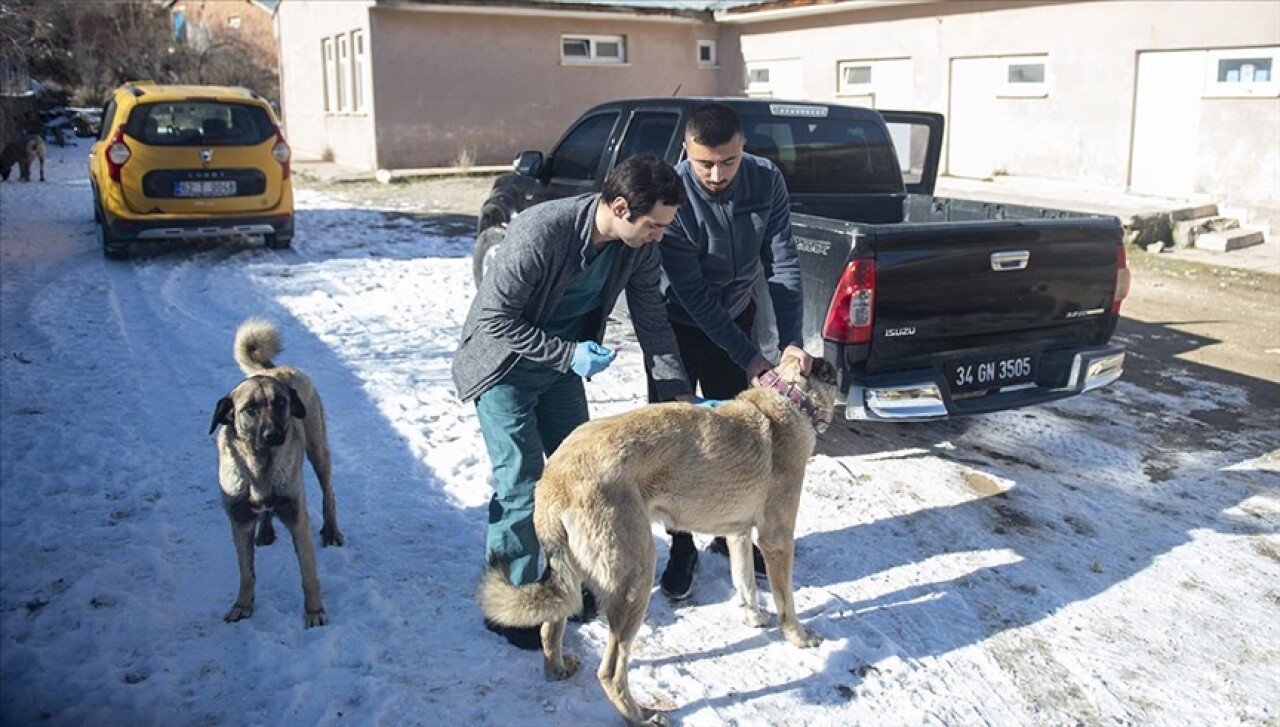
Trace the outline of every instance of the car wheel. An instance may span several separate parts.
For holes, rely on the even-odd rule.
[[[473,255],[473,274],[477,288],[492,265],[495,256],[500,249],[505,236],[505,225],[498,225],[484,229],[477,237]]]
[[[291,248],[292,238],[282,238],[275,234],[264,235],[264,240],[267,247],[271,249],[286,249]]]
[[[102,214],[95,214],[97,221],[97,235],[105,258],[109,260],[127,260],[130,253],[128,241],[119,238],[112,233],[108,224]]]

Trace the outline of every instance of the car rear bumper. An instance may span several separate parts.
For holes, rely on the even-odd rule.
[[[1104,345],[1068,353],[1062,380],[1047,384],[1027,383],[989,391],[980,397],[954,398],[942,375],[932,372],[908,372],[885,375],[859,380],[851,376],[844,403],[846,419],[884,421],[927,421],[961,415],[1005,410],[1042,403],[1080,394],[1109,385],[1122,376],[1125,353],[1121,346]]]
[[[152,241],[175,240],[184,240],[243,235],[274,235],[281,241],[292,239],[294,231],[294,217],[292,213],[278,213],[265,215],[200,218],[139,219],[133,218],[121,218],[110,221],[110,228],[113,236],[120,239]]]

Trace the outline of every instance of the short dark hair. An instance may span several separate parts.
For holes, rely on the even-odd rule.
[[[607,204],[621,196],[627,201],[629,212],[628,222],[649,213],[659,202],[677,207],[685,201],[684,184],[673,166],[664,160],[651,154],[639,154],[627,158],[615,166],[606,179],[602,187],[602,200]]]
[[[718,147],[731,141],[734,137],[743,132],[742,124],[736,112],[726,104],[714,102],[699,106],[691,113],[686,126],[685,137],[701,145],[709,147]]]

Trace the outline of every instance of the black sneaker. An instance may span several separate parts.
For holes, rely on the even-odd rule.
[[[512,645],[521,650],[532,651],[541,650],[540,626],[528,627],[510,627],[500,625],[486,618],[483,623],[486,629],[504,638]]]
[[[660,579],[660,587],[665,596],[673,600],[683,600],[689,596],[698,559],[698,553],[690,533],[672,533],[672,543],[668,563]]]
[[[765,564],[762,553],[759,548],[753,543],[752,547],[753,553],[753,564],[755,576],[758,579],[768,578]],[[728,557],[729,554],[726,539],[722,536],[717,536],[713,541],[709,548],[713,552]]]
[[[582,599],[583,605],[581,611],[568,619],[577,623],[585,624],[595,620],[598,614],[598,609],[594,593],[584,586],[582,590]]]

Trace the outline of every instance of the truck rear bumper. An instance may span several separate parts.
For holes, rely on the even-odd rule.
[[[1065,383],[1057,386],[1044,386],[1033,383],[1010,386],[988,392],[984,396],[954,399],[941,374],[924,374],[918,377],[896,375],[883,382],[872,381],[851,384],[845,399],[845,418],[850,420],[903,421],[928,421],[966,414],[991,412],[1038,404],[1080,394],[1109,385],[1122,376],[1125,353],[1122,347],[1109,345],[1079,351],[1074,354]]]

